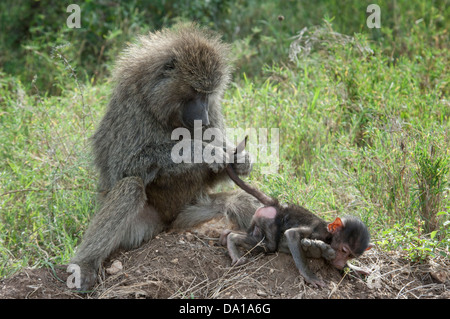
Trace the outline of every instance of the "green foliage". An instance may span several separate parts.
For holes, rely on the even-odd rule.
[[[68,29],[65,24],[68,14],[60,1],[0,1],[0,127],[0,275],[8,275],[20,267],[67,262],[95,210],[96,177],[92,167],[88,140],[105,109],[110,91],[109,70],[117,54],[136,34],[170,25],[180,20],[195,20],[222,33],[232,45],[236,68],[233,81],[224,99],[223,107],[228,127],[280,129],[279,170],[274,174],[264,174],[265,165],[259,157],[249,180],[267,193],[283,200],[298,203],[329,219],[344,214],[358,215],[368,224],[375,242],[383,249],[404,250],[410,260],[417,261],[449,254],[450,197],[449,192],[450,131],[448,26],[444,23],[450,16],[447,1],[379,1],[382,29],[368,29],[365,24],[368,1],[357,1],[344,4],[340,1],[255,1],[176,1],[172,0],[112,2],[107,0],[81,2],[82,29]]]
[[[409,260],[416,262],[424,261],[429,258],[436,258],[438,255],[448,259],[450,257],[448,249],[450,243],[449,240],[450,231],[447,223],[442,229],[433,231],[427,235],[423,235],[422,222],[415,225],[409,222],[404,224],[395,223],[392,228],[381,231],[380,235],[383,239],[376,242],[382,250],[401,250],[405,252]],[[448,219],[448,212],[442,212],[437,215],[447,215],[447,221]]]
[[[436,54],[441,54],[447,38],[445,22],[450,17],[449,8],[445,1],[412,2],[404,0],[392,1],[386,0],[377,2],[382,11],[382,29],[370,29],[366,28],[366,9],[371,1],[357,1],[344,5],[339,1],[320,0],[308,1],[286,0],[264,1],[219,0],[199,1],[155,0],[112,2],[108,0],[77,2],[81,9],[81,29],[69,29],[66,25],[66,20],[70,14],[66,12],[67,4],[57,0],[25,1],[8,0],[0,2],[0,47],[2,54],[0,58],[0,67],[8,73],[19,76],[26,87],[36,75],[36,84],[40,91],[49,91],[53,94],[60,94],[60,90],[54,88],[52,84],[60,72],[51,55],[53,46],[69,44],[66,54],[81,79],[95,81],[107,75],[111,61],[129,40],[138,34],[169,26],[180,20],[195,21],[221,32],[225,40],[235,44],[236,65],[239,73],[246,73],[251,76],[261,75],[261,66],[265,64],[284,63],[292,37],[306,26],[321,25],[324,18],[333,22],[334,31],[349,35],[361,32],[381,44],[386,57],[393,63],[404,54],[424,62],[431,72],[426,76],[425,84],[441,73],[432,67]]]
[[[0,259],[0,274],[5,275],[24,265],[40,265],[46,262],[60,263],[69,259],[88,218],[95,209],[95,176],[91,169],[91,162],[87,139],[92,133],[94,123],[98,121],[99,110],[105,107],[104,97],[108,88],[90,87],[83,91],[84,97],[82,99],[78,84],[66,77],[66,81],[72,83],[73,89],[63,91],[64,97],[41,95],[28,95],[20,81],[12,77],[3,77],[0,83],[0,124],[2,128],[0,132],[0,155],[2,159],[0,163],[1,186],[0,191],[0,249],[2,253]],[[94,114],[86,105],[95,105],[99,108]]]
[[[450,166],[449,158],[442,152],[436,152],[434,145],[431,145],[429,151],[424,149],[423,145],[417,145],[415,152],[415,156],[417,164],[416,177],[417,189],[416,187],[415,197],[417,201],[417,209],[419,210],[419,214],[424,222],[424,229],[428,232],[438,230],[439,224],[438,213],[441,212],[442,206],[442,201],[441,197],[444,195],[448,185],[447,178]]]

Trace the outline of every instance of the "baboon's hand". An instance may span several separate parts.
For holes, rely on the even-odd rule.
[[[318,240],[314,240],[306,238],[305,238],[301,240],[301,245],[302,249],[306,252],[307,257],[312,258],[323,258],[326,260],[333,260],[335,257],[335,250],[329,245],[322,241]]]
[[[311,273],[312,274],[307,275],[303,274],[303,276],[306,282],[310,284],[315,288],[322,287],[326,287],[326,283],[315,275]]]
[[[224,170],[229,161],[229,157],[230,155],[223,149],[219,147],[215,147],[213,151],[213,157],[209,159],[207,159],[207,162],[209,167],[214,173],[218,173]]]
[[[235,155],[233,163],[230,164],[238,175],[247,175],[251,172],[253,163],[252,162],[251,157],[248,152],[243,151],[243,152],[236,154]]]

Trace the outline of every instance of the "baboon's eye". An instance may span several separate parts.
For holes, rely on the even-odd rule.
[[[169,60],[169,61],[165,63],[164,68],[165,71],[169,71],[175,69],[175,59],[173,58]]]

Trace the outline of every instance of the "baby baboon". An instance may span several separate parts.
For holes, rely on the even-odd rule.
[[[71,263],[79,265],[81,272],[81,290],[87,290],[95,283],[97,271],[103,260],[118,248],[130,249],[137,246],[169,227],[188,228],[224,213],[241,228],[247,228],[254,210],[259,204],[243,192],[233,192],[212,194],[208,191],[219,182],[228,179],[225,169],[227,156],[226,147],[214,147],[214,154],[224,160],[211,163],[186,162],[174,163],[171,156],[172,149],[179,142],[171,139],[173,129],[185,128],[193,132],[195,121],[201,122],[201,131],[212,128],[224,133],[224,126],[220,103],[225,89],[230,79],[229,47],[220,41],[218,36],[195,25],[179,25],[174,28],[139,37],[137,42],[124,51],[115,68],[115,86],[106,113],[92,139],[95,164],[99,172],[100,210],[95,214]],[[252,164],[247,153],[244,162],[231,164],[238,174],[249,174]],[[203,149],[208,144],[195,138],[193,134],[192,145]]]
[[[301,206],[290,204],[280,204],[277,199],[271,198],[242,180],[236,175],[234,168],[230,165],[226,169],[230,177],[237,185],[260,201],[265,206],[257,209],[254,214],[251,224],[246,233],[235,231],[225,230],[221,237],[221,243],[227,246],[233,264],[245,263],[236,246],[240,246],[258,251],[274,252],[278,250],[291,253],[298,268],[305,281],[315,286],[325,286],[324,282],[311,272],[306,262],[306,257],[323,258],[330,261],[336,268],[341,269],[346,265],[348,260],[359,256],[373,245],[369,244],[370,236],[367,228],[359,219],[349,216],[337,218],[332,222],[328,223]],[[242,149],[243,141],[237,148]]]

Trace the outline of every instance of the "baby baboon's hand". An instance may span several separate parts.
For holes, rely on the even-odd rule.
[[[329,245],[322,241],[318,240],[314,240],[306,238],[305,238],[301,240],[301,244],[302,248],[306,253],[307,257],[314,258],[323,258],[326,260],[333,260],[335,257],[335,250]]]

